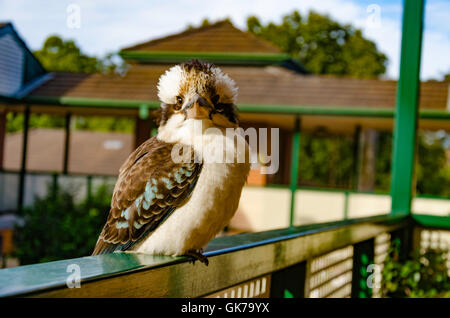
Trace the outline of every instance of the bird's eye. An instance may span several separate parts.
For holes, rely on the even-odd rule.
[[[211,100],[214,105],[217,104],[220,98],[220,96],[218,95],[214,95],[216,96],[213,96]]]
[[[175,110],[177,110],[181,109],[181,107],[183,103],[183,98],[181,96],[177,96],[176,99],[176,104],[174,106]]]

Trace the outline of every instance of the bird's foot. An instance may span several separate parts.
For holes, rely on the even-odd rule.
[[[203,263],[207,266],[208,266],[209,262],[207,257],[202,254],[202,250],[198,251],[194,250],[191,250],[187,252],[186,251],[185,255],[191,258],[189,262],[192,262],[192,264],[195,264],[196,259],[197,260]]]

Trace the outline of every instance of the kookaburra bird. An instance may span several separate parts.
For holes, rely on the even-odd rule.
[[[113,194],[109,215],[94,250],[93,255],[122,251],[131,251],[139,253],[179,256],[186,255],[208,264],[207,259],[200,253],[206,244],[227,225],[237,209],[242,190],[248,175],[250,167],[248,160],[241,162],[236,161],[239,152],[238,145],[226,134],[226,130],[238,127],[236,103],[237,88],[233,80],[212,64],[195,60],[173,67],[160,77],[158,84],[158,96],[161,102],[158,133],[138,147],[121,166]],[[174,154],[181,153],[184,160],[174,160]],[[223,152],[227,152],[222,161],[216,160]],[[248,154],[248,146],[244,139],[245,150]]]

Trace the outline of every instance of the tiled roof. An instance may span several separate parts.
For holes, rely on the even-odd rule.
[[[299,105],[317,106],[394,107],[396,95],[396,81],[319,76],[308,75],[304,76],[278,66],[255,67],[223,66],[222,70],[230,75],[236,82],[239,88],[238,104]],[[83,74],[61,73],[55,73],[54,78],[32,92],[29,96],[74,97],[157,101],[156,83],[159,77],[170,65],[133,65],[125,76],[96,74],[87,75]],[[448,89],[448,83],[440,82],[422,82],[421,89],[420,108],[446,109]]]
[[[279,49],[270,43],[258,38],[250,33],[241,31],[232,25],[229,21],[225,20],[214,24],[198,28],[191,29],[180,33],[138,44],[133,46],[122,49],[125,51],[161,51],[192,52],[217,52],[228,53],[232,52],[237,53],[281,53]]]
[[[230,75],[236,82],[239,88],[238,104],[294,105],[317,106],[375,107],[392,108],[396,105],[396,81],[370,79],[360,79],[341,77],[303,75],[282,66],[270,65],[260,66],[240,65],[221,65],[222,70]],[[115,75],[91,74],[54,73],[54,78],[33,91],[29,96],[94,98],[120,100],[157,101],[156,85],[159,77],[171,66],[168,61],[160,64],[133,64],[124,76]],[[193,29],[177,34],[143,43],[124,49],[124,51],[159,52],[192,52],[252,53],[280,53],[279,49],[249,33],[241,31],[226,20],[211,25]],[[426,82],[421,84],[421,95],[420,108],[446,109],[447,105],[448,84],[441,82]]]

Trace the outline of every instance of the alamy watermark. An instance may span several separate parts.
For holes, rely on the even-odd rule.
[[[79,265],[77,264],[71,264],[67,266],[66,271],[66,272],[71,274],[66,278],[66,284],[68,288],[80,288],[81,286],[81,270]]]
[[[369,4],[366,9],[366,13],[368,14],[366,22],[366,26],[369,28],[381,28],[381,7],[377,4]]]
[[[211,127],[203,130],[202,121],[196,121],[191,128],[190,134],[192,137],[191,144],[195,145],[196,154],[194,162],[215,163],[250,163],[253,169],[259,168],[261,174],[275,174],[279,168],[279,128],[270,128],[270,142],[269,139],[269,128],[261,128],[257,129],[252,127],[244,129],[240,127],[236,128],[226,128],[224,133],[219,128]],[[177,144],[172,148],[171,157],[174,163],[189,163],[191,159],[190,145],[182,144]],[[216,139],[222,142],[215,142],[210,146],[211,140]],[[248,142],[245,141],[248,137]]]
[[[73,3],[72,3],[67,6],[66,11],[67,15],[66,22],[66,26],[70,29],[80,29],[81,27],[81,9],[80,5]]]
[[[366,269],[367,273],[371,273],[368,277],[366,281],[366,284],[368,288],[377,289],[381,288],[381,266],[376,264],[369,264]]]

